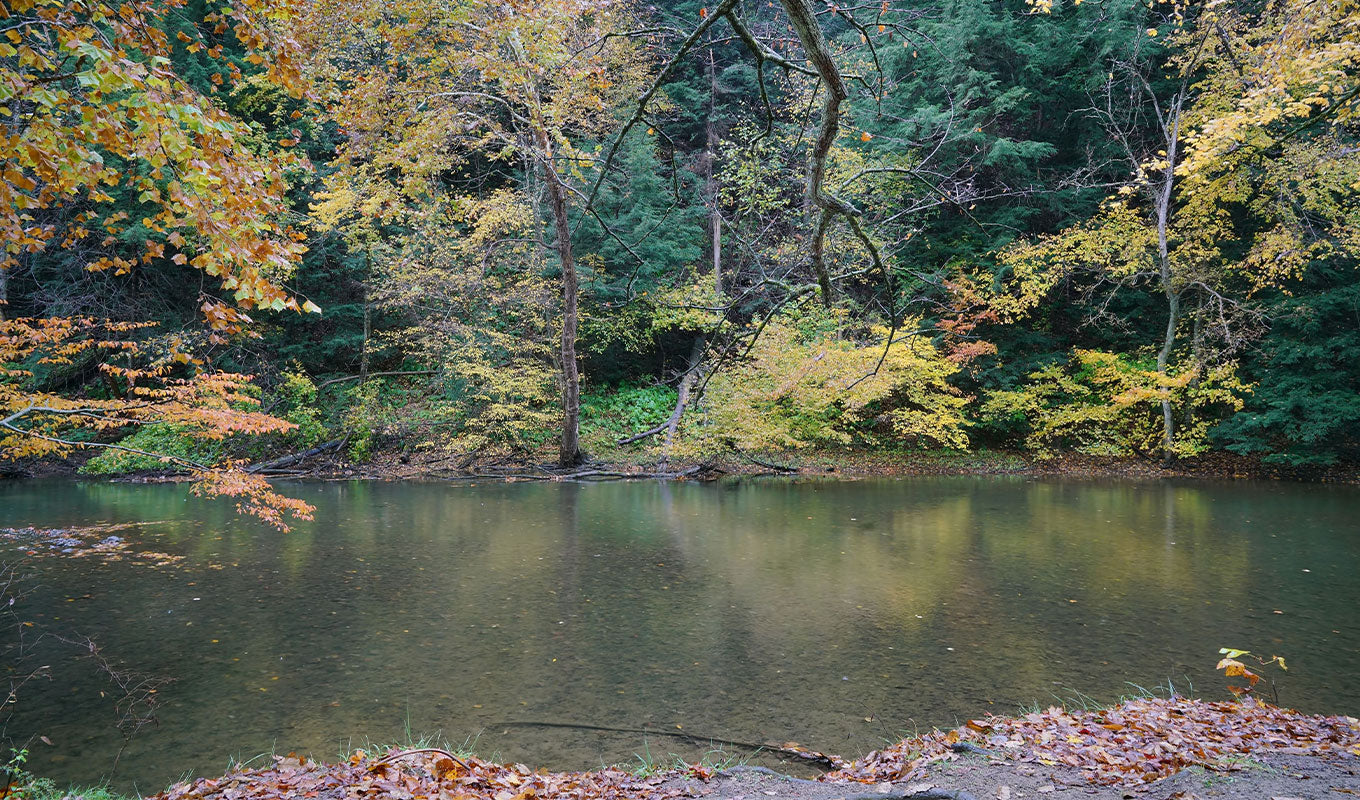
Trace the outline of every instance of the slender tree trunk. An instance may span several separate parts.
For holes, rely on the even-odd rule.
[[[1175,336],[1180,314],[1180,295],[1168,288],[1166,292],[1168,307],[1168,319],[1162,347],[1158,353],[1157,370],[1163,377],[1165,383],[1170,355],[1174,346]],[[1163,434],[1163,460],[1168,463],[1173,459],[1174,423],[1172,403],[1169,397],[1164,395],[1161,403],[1162,407],[1164,427]]]
[[[707,342],[706,334],[701,333],[695,339],[690,356],[686,372],[678,386],[676,405],[665,427],[665,432],[658,469],[663,470],[667,468],[672,443],[685,409],[689,402],[692,390],[700,375],[700,369]]]
[[[1184,93],[1176,97],[1168,111],[1168,119],[1163,123],[1166,142],[1166,165],[1161,187],[1156,199],[1159,277],[1167,302],[1168,313],[1167,324],[1157,362],[1157,372],[1163,376],[1164,392],[1169,362],[1174,346],[1181,312],[1181,291],[1174,285],[1169,256],[1169,228],[1171,217],[1181,111]],[[1172,461],[1175,427],[1172,404],[1169,395],[1164,394],[1161,402],[1163,417],[1163,462]]]
[[[711,257],[715,290],[719,297],[723,292],[721,244],[722,238],[722,224],[715,170],[717,139],[715,127],[717,86],[715,56],[712,46],[710,46],[707,70],[710,87],[710,103],[706,129],[705,182],[710,204]]]
[[[6,268],[0,266],[0,320],[5,320],[7,317],[6,312],[8,301],[8,293],[7,289],[8,279],[8,272]]]
[[[366,273],[361,295],[363,304],[363,337],[361,347],[360,375],[359,380],[361,385],[367,382],[369,369],[369,345],[371,334],[371,304],[369,294],[369,283],[372,279],[371,254],[371,249],[366,249]]]
[[[1204,360],[1203,349],[1204,342],[1203,325],[1204,304],[1202,297],[1193,312],[1189,315],[1192,327],[1191,334],[1191,367],[1193,371],[1190,379],[1187,384],[1187,401],[1181,411],[1181,424],[1183,428],[1190,428],[1194,422],[1194,408],[1189,396],[1196,390],[1202,381]]]
[[[579,442],[579,418],[580,414],[579,377],[576,344],[579,321],[578,298],[578,277],[575,269],[571,241],[571,230],[564,187],[550,160],[545,160],[546,184],[555,224],[556,246],[562,272],[563,321],[560,350],[562,377],[563,425],[558,464],[564,468],[578,465],[582,460]],[[551,150],[545,133],[540,130],[540,143],[550,156]]]

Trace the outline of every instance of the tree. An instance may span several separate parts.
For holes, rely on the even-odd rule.
[[[246,321],[241,310],[301,308],[281,286],[303,248],[284,224],[283,177],[292,160],[284,151],[258,152],[249,145],[249,131],[175,73],[170,58],[174,45],[164,31],[169,5],[148,2],[120,5],[52,0],[16,1],[0,25],[0,95],[9,129],[0,146],[5,171],[0,186],[0,233],[5,243],[0,269],[15,269],[21,258],[49,247],[89,246],[88,269],[122,272],[160,258],[196,268],[218,280],[229,301],[204,293],[202,312],[215,331],[237,332]],[[287,5],[248,0],[209,14],[197,41],[181,31],[186,47],[221,53],[221,36],[231,34],[248,48],[253,62],[268,65],[271,77],[300,92],[300,84],[287,41],[275,41],[274,17],[286,13]],[[136,224],[151,232],[138,259],[97,252]],[[110,206],[115,189],[126,189],[152,208],[139,220],[130,218],[129,209]],[[232,63],[214,81],[222,86],[241,77]]]
[[[558,462],[571,467],[582,459],[579,441],[580,385],[577,344],[580,309],[578,267],[572,239],[575,184],[594,159],[583,147],[614,124],[612,112],[640,78],[640,63],[628,39],[613,39],[623,21],[617,6],[585,0],[502,4],[413,2],[406,3],[316,4],[309,34],[316,74],[328,81],[332,113],[351,136],[341,155],[356,165],[345,175],[376,194],[384,221],[399,225],[445,203],[456,205],[515,184],[532,201],[545,197],[561,284],[560,344],[557,353],[563,412]]]
[[[1336,106],[1355,96],[1350,68],[1358,54],[1344,32],[1355,12],[1346,2],[1273,6],[1254,16],[1217,7],[1170,7],[1139,41],[1156,41],[1164,33],[1170,49],[1149,45],[1116,60],[1092,113],[1122,146],[1135,176],[1088,221],[1009,249],[1001,258],[1015,272],[1010,311],[1032,306],[1069,277],[1084,275],[1093,319],[1109,318],[1117,293],[1153,286],[1165,301],[1165,323],[1156,352],[1156,371],[1161,377],[1162,453],[1168,459],[1203,446],[1178,443],[1173,399],[1179,374],[1193,382],[1265,331],[1265,315],[1255,295],[1299,276],[1311,258],[1350,251],[1354,246],[1354,210],[1347,198],[1360,175],[1354,148],[1341,146],[1337,128],[1350,116]],[[1189,351],[1173,369],[1177,344],[1188,337]]]
[[[229,36],[273,79],[297,95],[303,89],[282,24],[290,12],[289,3],[245,0],[208,12],[192,35],[182,29],[171,39],[169,18],[182,3],[114,3],[21,0],[0,8],[0,99],[7,133],[0,141],[0,234],[4,240],[0,274],[6,276],[51,247],[78,251],[88,270],[123,274],[151,263],[192,266],[205,276],[198,303],[214,344],[247,330],[252,310],[318,310],[282,286],[304,247],[284,222],[284,173],[296,161],[283,150],[258,145],[249,129],[176,73],[171,58],[176,47],[218,58]],[[193,336],[137,341],[149,326],[137,321],[20,317],[0,321],[0,427],[4,428],[3,451],[8,457],[64,453],[75,447],[119,447],[88,438],[99,433],[157,422],[179,423],[206,438],[285,429],[287,424],[250,410],[256,404],[243,378],[218,371],[189,350]],[[241,508],[285,529],[283,514],[306,518],[310,507],[271,492],[267,483],[228,464],[185,463],[199,479],[198,491],[244,497]],[[105,381],[104,396],[70,394],[43,382],[52,368],[79,363],[95,368]],[[212,84],[226,87],[244,77],[235,63],[227,62]],[[132,227],[137,229],[142,251],[131,257],[116,248]],[[6,278],[2,301],[13,302]]]

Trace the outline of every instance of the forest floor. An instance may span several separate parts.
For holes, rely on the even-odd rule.
[[[1360,794],[1360,719],[1309,715],[1254,702],[1210,702],[1175,697],[1134,699],[1109,709],[1072,711],[1056,708],[1019,717],[986,717],[951,731],[933,731],[851,761],[826,756],[836,770],[811,781],[759,767],[739,766],[724,769],[695,765],[667,772],[641,774],[617,768],[575,773],[536,772],[521,764],[497,764],[436,749],[392,751],[382,757],[357,751],[347,762],[328,765],[292,755],[276,757],[274,765],[175,785],[155,800],[283,800],[287,798],[374,798],[464,800],[680,800],[691,797],[712,800],[876,800],[881,797],[920,800],[1036,800],[1090,798],[1101,800],[1208,800],[1213,797],[1264,800],[1340,800]]]

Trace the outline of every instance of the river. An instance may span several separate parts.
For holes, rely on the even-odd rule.
[[[0,559],[22,561],[33,589],[13,607],[30,627],[9,626],[0,636],[90,637],[119,669],[174,679],[158,688],[155,721],[127,740],[112,785],[152,793],[185,774],[218,774],[229,762],[294,751],[330,760],[369,741],[396,742],[435,732],[486,757],[562,769],[702,753],[706,749],[666,736],[508,725],[528,721],[674,730],[741,741],[787,740],[852,757],[923,728],[1040,703],[1106,701],[1162,685],[1215,698],[1227,696],[1212,668],[1223,645],[1285,655],[1291,669],[1278,676],[1281,703],[1314,712],[1360,714],[1360,492],[1353,487],[1267,483],[1062,481],[1011,476],[852,481],[574,484],[304,483],[284,487],[317,506],[316,520],[283,535],[235,515],[228,501],[194,499],[184,486],[55,481],[0,482],[0,528],[143,524],[110,529],[128,545],[116,558],[63,556],[21,537],[0,543]],[[52,678],[24,685],[7,726],[13,738],[32,736],[30,768],[61,782],[95,783],[108,775],[124,742],[115,687],[69,644],[49,637],[32,647],[27,665],[49,664]]]

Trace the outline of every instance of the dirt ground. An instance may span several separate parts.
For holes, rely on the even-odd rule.
[[[771,797],[792,800],[865,800],[904,798],[923,800],[1147,800],[1346,800],[1360,796],[1360,758],[1345,756],[1325,759],[1313,756],[1267,755],[1257,759],[1236,761],[1212,772],[1196,766],[1155,782],[1132,788],[1091,785],[1079,769],[1053,768],[993,760],[983,756],[963,754],[956,759],[933,764],[926,778],[905,783],[859,784],[848,783],[832,784],[793,778],[756,768],[739,768],[718,774],[708,781],[678,780],[673,784],[708,800],[764,800]]]

